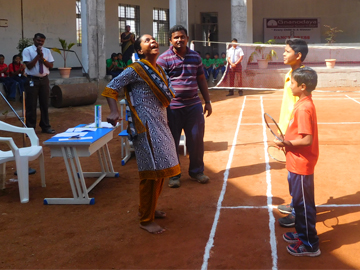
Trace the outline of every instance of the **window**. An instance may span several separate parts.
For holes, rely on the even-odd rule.
[[[81,18],[81,2],[80,0],[76,0],[76,26],[77,44],[79,46],[81,46],[82,42],[82,35]]]
[[[168,45],[169,39],[168,40],[169,22],[169,11],[168,9],[154,8],[153,13],[153,35],[155,39],[156,39],[160,46],[164,46]]]
[[[118,8],[119,26],[119,45],[121,42],[121,33],[125,32],[125,27],[126,25],[130,25],[131,29],[130,31],[135,34],[135,38],[136,36],[137,38],[140,33],[140,6],[130,5],[120,4]]]

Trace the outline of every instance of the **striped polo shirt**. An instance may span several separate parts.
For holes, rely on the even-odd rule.
[[[157,63],[164,68],[169,77],[171,81],[172,86],[175,91],[175,97],[172,101],[170,105],[170,109],[177,109],[201,103],[201,101],[198,95],[198,90],[197,77],[203,74],[204,72],[201,58],[197,52],[190,50],[187,46],[187,51],[184,59],[176,54],[173,50],[173,45],[169,49],[159,56]]]

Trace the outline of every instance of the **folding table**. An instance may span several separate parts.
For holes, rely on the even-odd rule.
[[[73,196],[73,198],[44,198],[44,205],[53,204],[95,204],[95,199],[89,197],[89,193],[104,177],[118,177],[119,173],[114,171],[107,143],[113,138],[113,128],[99,128],[95,131],[91,131],[86,134],[87,139],[73,139],[69,138],[53,137],[42,144],[51,148],[51,157],[63,157],[65,163],[68,176]],[[102,172],[83,172],[79,157],[88,157],[95,153],[97,153]],[[91,186],[87,188],[84,177],[97,177],[97,179]]]

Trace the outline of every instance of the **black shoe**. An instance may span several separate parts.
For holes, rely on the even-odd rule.
[[[289,205],[291,204],[286,204],[288,205],[279,205],[278,208],[279,212],[283,214],[291,214],[293,209],[294,208]]]
[[[230,96],[234,95],[234,90],[229,90],[229,93],[225,96]]]
[[[46,129],[42,129],[42,133],[54,134],[55,132],[56,131],[50,128]]]
[[[295,225],[295,216],[291,214],[290,214],[287,216],[279,219],[278,221],[280,225],[280,226],[285,227],[294,227]]]

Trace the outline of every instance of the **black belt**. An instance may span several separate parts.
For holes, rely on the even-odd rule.
[[[33,80],[42,80],[48,77],[48,75],[41,77],[34,76],[30,75],[27,75]]]

